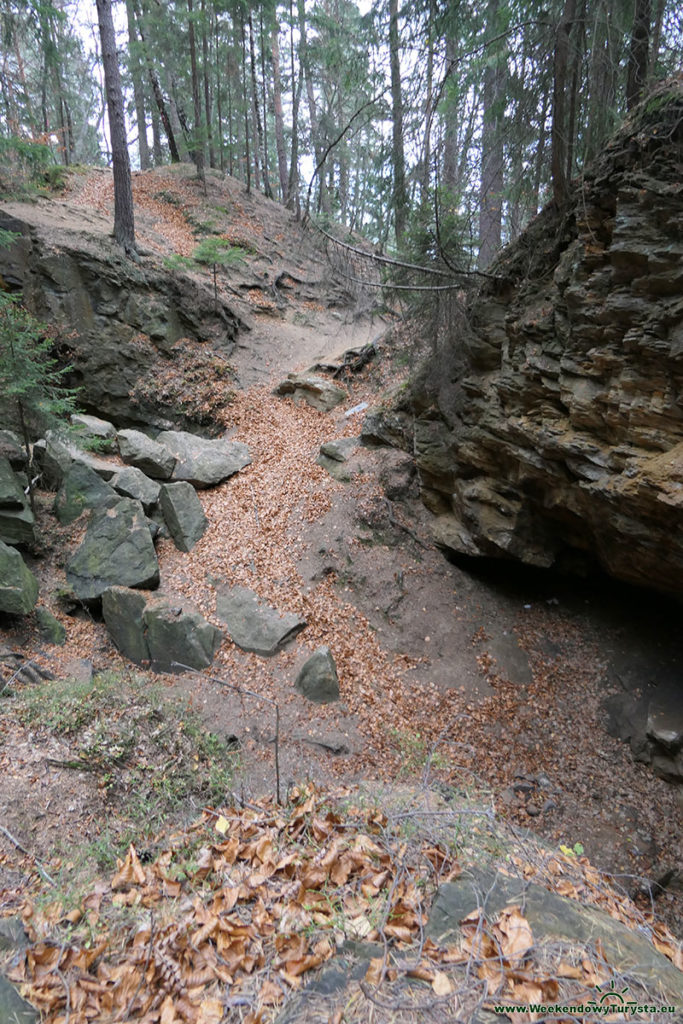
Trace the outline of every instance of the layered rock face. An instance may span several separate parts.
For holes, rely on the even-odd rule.
[[[72,383],[80,388],[79,401],[122,424],[135,423],[165,428],[186,420],[175,409],[145,398],[147,384],[164,372],[164,366],[179,359],[176,347],[184,339],[206,343],[207,359],[213,352],[226,358],[233,349],[240,321],[230,308],[219,303],[217,310],[211,290],[184,274],[166,272],[157,260],[147,258],[138,263],[127,260],[103,230],[102,220],[81,210],[79,220],[70,206],[44,201],[33,204],[8,202],[0,207],[0,227],[20,236],[10,248],[0,250],[0,286],[23,291],[23,302],[34,315],[57,330],[60,356],[73,367]]]
[[[415,446],[425,502],[438,514],[435,534],[445,548],[464,554],[511,557],[542,567],[579,560],[597,563],[618,579],[681,595],[683,587],[683,82],[667,83],[637,109],[573,194],[570,208],[561,214],[549,207],[491,268],[492,275],[474,300],[460,338],[449,385],[416,400]]]

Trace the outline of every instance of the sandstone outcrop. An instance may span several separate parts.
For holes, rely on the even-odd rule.
[[[566,210],[545,209],[520,238],[490,267],[490,277],[472,302],[467,320],[431,384],[415,394],[415,448],[424,501],[437,515],[436,536],[444,548],[463,554],[514,558],[537,566],[597,564],[619,579],[680,595],[683,589],[683,237],[680,155],[683,138],[683,82],[665,83],[633,112],[596,164],[587,169]]]

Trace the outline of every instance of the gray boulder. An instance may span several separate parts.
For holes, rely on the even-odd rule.
[[[7,429],[0,429],[0,455],[6,458],[14,468],[21,468],[25,466],[27,459],[26,452],[22,441],[18,434],[11,430]]]
[[[74,414],[70,417],[72,426],[78,429],[79,432],[89,437],[97,438],[103,440],[113,440],[116,436],[116,429],[112,423],[106,420],[97,417],[84,414]]]
[[[161,486],[160,503],[165,521],[176,546],[180,551],[189,552],[203,535],[208,525],[201,503],[192,485],[186,481],[180,481],[176,483],[166,484]]]
[[[81,544],[68,562],[66,574],[68,583],[81,601],[98,599],[108,587],[115,585],[152,589],[159,585],[159,568],[148,524],[141,504],[131,499],[123,498],[105,510],[95,512]]]
[[[320,448],[320,455],[332,460],[343,463],[349,458],[354,450],[358,445],[358,438],[340,438],[322,444]]]
[[[345,390],[326,379],[309,373],[290,373],[286,379],[278,384],[274,390],[274,394],[284,396],[291,396],[296,404],[305,403],[321,411],[329,411],[346,400],[347,396]]]
[[[34,517],[27,498],[19,481],[6,457],[0,455],[0,540],[10,544],[30,544],[35,540],[34,526]]]
[[[36,604],[38,596],[38,582],[26,565],[19,551],[0,541],[0,611],[23,615],[30,613]]]
[[[33,447],[33,462],[41,472],[45,486],[56,490],[61,484],[66,473],[74,461],[87,466],[95,472],[104,480],[110,480],[118,467],[112,462],[102,459],[83,450],[62,432],[50,430],[46,432],[45,438],[35,443]]]
[[[159,599],[148,604],[143,613],[145,636],[153,669],[166,672],[183,672],[175,663],[202,670],[211,664],[222,639],[221,631],[206,621],[196,609],[167,599]]]
[[[102,593],[102,610],[105,623],[115,645],[124,657],[137,664],[149,661],[150,655],[145,635],[143,616],[147,601],[147,597],[139,591],[120,586],[112,586]]]
[[[86,508],[94,508],[116,499],[117,495],[113,488],[88,466],[79,462],[73,462],[64,475],[61,486],[54,500],[53,510],[60,523],[68,524],[76,520]]]
[[[339,682],[334,659],[328,647],[322,646],[303,665],[295,681],[295,689],[312,702],[323,704],[331,703],[339,699]]]
[[[117,471],[111,479],[111,485],[117,493],[139,501],[148,512],[158,501],[161,485],[147,476],[139,469],[132,466],[128,466]]]
[[[158,441],[166,447],[177,460],[172,476],[173,480],[187,481],[198,488],[205,488],[217,485],[251,463],[250,453],[246,445],[226,439],[208,439],[183,431],[164,431],[158,435]]]
[[[137,468],[152,478],[164,480],[170,479],[177,459],[163,444],[153,440],[140,431],[129,429],[118,431],[117,438],[120,454],[124,462]]]
[[[41,637],[45,642],[56,645],[61,646],[66,642],[66,630],[62,623],[45,607],[39,605],[35,612],[39,633]]]
[[[12,984],[4,977],[0,975],[0,1021],[10,1024],[36,1024],[39,1020],[39,1014],[37,1010],[22,998]]]
[[[243,650],[267,657],[275,655],[282,647],[306,626],[306,621],[294,613],[281,613],[269,606],[252,590],[241,586],[218,592],[216,614],[227,625],[230,638]]]

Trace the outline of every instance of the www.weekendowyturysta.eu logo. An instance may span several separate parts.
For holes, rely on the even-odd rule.
[[[569,1014],[573,1016],[582,1014],[604,1017],[610,1016],[611,1020],[625,1020],[646,1014],[674,1014],[678,1008],[672,1005],[641,1002],[630,995],[628,987],[618,988],[613,980],[608,987],[597,986],[593,997],[580,1003],[568,1004],[538,1004],[496,1005],[492,1008],[496,1014],[539,1013],[546,1017],[557,1014]]]

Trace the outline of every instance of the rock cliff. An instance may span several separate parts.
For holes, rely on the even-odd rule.
[[[683,396],[683,80],[665,83],[635,110],[600,158],[575,187],[567,210],[545,209],[514,245],[502,253],[473,301],[451,352],[445,355],[439,386],[415,392],[415,449],[425,502],[437,515],[435,534],[446,549],[463,554],[514,558],[533,565],[597,563],[616,578],[670,593],[683,594]]]

